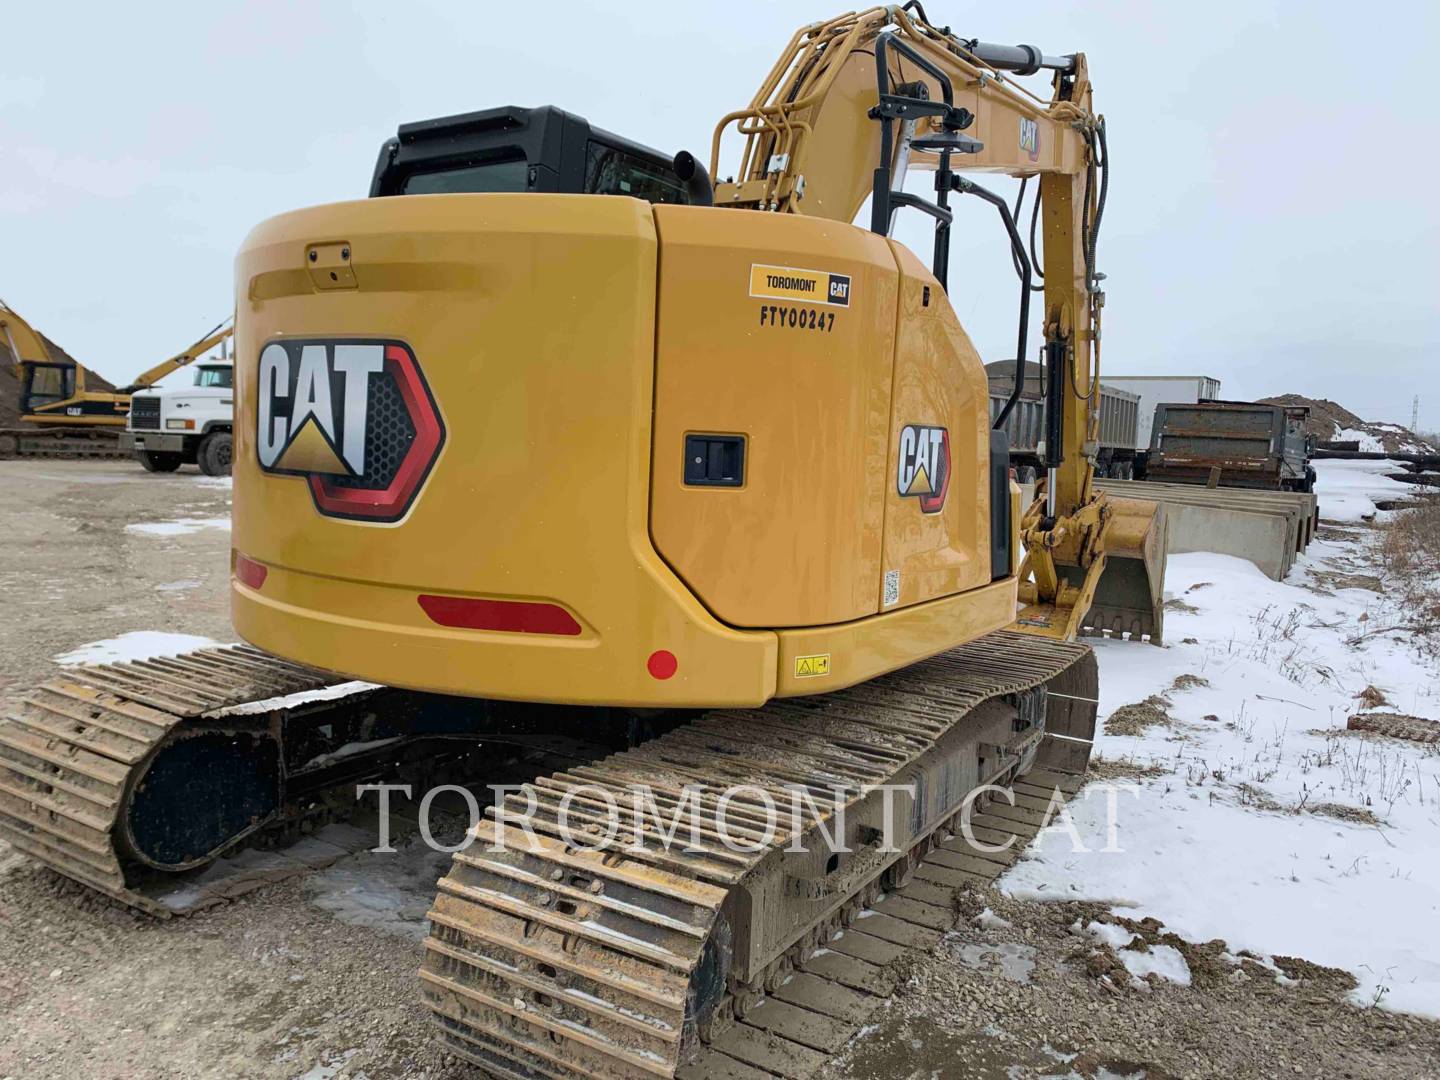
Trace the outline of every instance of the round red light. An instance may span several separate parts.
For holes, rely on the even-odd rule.
[[[678,668],[678,661],[674,654],[667,650],[657,650],[651,654],[647,661],[647,668],[651,676],[658,680],[667,680],[675,674]]]

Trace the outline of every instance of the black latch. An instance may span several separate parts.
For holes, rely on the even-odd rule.
[[[684,483],[689,486],[725,486],[738,487],[744,483],[745,437],[740,435],[707,435],[687,435],[685,440]]]

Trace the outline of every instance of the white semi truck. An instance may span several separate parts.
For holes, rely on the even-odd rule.
[[[196,362],[193,386],[134,392],[121,445],[129,448],[148,472],[173,472],[183,464],[196,464],[209,477],[231,474],[233,413],[233,363],[228,359],[209,359]]]

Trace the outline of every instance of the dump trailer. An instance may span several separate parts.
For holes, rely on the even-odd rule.
[[[0,833],[48,864],[143,908],[155,875],[180,874],[305,817],[326,788],[396,760],[420,768],[444,738],[563,749],[618,718],[670,725],[659,737],[533,780],[481,822],[438,886],[420,978],[432,1025],[448,1051],[501,1077],[676,1077],[706,1053],[717,1057],[697,1075],[753,1075],[743,1056],[762,1039],[774,1075],[822,1057],[757,1027],[769,995],[885,889],[899,889],[987,785],[1083,773],[1095,728],[1099,675],[1084,629],[1159,641],[1164,519],[1154,503],[1105,495],[1093,482],[1092,430],[1103,278],[1096,265],[1109,165],[1084,55],[985,44],[931,25],[915,3],[852,13],[801,28],[750,103],[716,125],[708,170],[689,154],[664,155],[556,109],[496,109],[403,126],[381,152],[371,198],[297,210],[257,225],[237,255],[232,620],[249,647],[197,660],[74,672],[29,699],[6,729]],[[948,296],[949,222],[959,197],[993,206],[1018,274],[1017,356],[1024,356],[1034,292],[1050,375],[1041,496],[1022,513],[1004,428],[1018,393],[991,420],[985,372]],[[1007,201],[957,169],[1023,175],[1045,211],[1043,292]],[[318,670],[378,683],[371,698],[277,708],[270,696],[313,685]],[[929,265],[889,236],[895,213],[915,209],[936,223]],[[696,808],[695,829],[610,811],[644,794],[670,815]],[[735,128],[741,157],[713,187],[723,134]],[[904,171],[934,170],[934,202],[904,190]],[[1049,72],[1049,98],[1022,92],[1021,76]],[[361,755],[326,753],[343,739],[361,739]],[[260,702],[234,710],[247,675]],[[869,228],[850,224],[869,198]],[[834,1010],[840,988],[810,1003]]]
[[[1094,467],[1096,476],[1123,479],[1133,479],[1139,454],[1137,447],[1140,396],[1101,382],[1098,436]],[[1026,362],[1026,385],[1004,428],[1010,440],[1012,462],[1021,483],[1032,483],[1043,469],[1043,448],[1045,413],[1043,368],[1040,363]],[[1014,361],[996,361],[986,365],[992,421],[1003,410],[1013,388]]]
[[[1143,454],[1152,444],[1152,427],[1156,406],[1161,403],[1195,403],[1205,400],[1221,398],[1221,384],[1219,379],[1203,375],[1128,375],[1111,373],[1106,375],[1106,384],[1140,396],[1135,448]]]
[[[1162,403],[1156,406],[1145,478],[1160,483],[1199,484],[1305,492],[1312,492],[1316,473],[1309,463],[1315,440],[1305,430],[1308,407],[1211,400],[1194,403]]]

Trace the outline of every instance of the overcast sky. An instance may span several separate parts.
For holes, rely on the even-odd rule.
[[[0,85],[0,295],[84,363],[120,383],[196,338],[229,312],[232,256],[251,225],[278,211],[364,195],[379,145],[399,123],[504,104],[555,104],[659,149],[692,148],[706,158],[714,121],[746,102],[797,25],[841,10],[831,2],[458,4],[274,3],[7,5]],[[965,36],[1089,54],[1098,106],[1108,117],[1114,172],[1098,264],[1108,276],[1104,367],[1114,374],[1211,374],[1237,399],[1289,391],[1333,398],[1367,418],[1409,422],[1413,394],[1421,394],[1421,427],[1440,429],[1440,333],[1434,76],[1440,4],[1373,3],[979,4],[928,0],[929,15]],[[1011,356],[1017,291],[994,212],[976,202],[958,224],[951,275],[954,305],[987,361]]]

